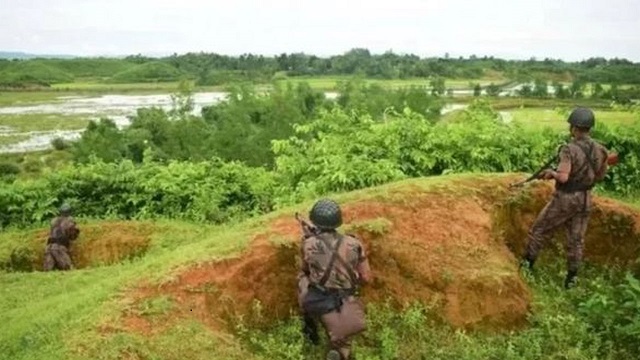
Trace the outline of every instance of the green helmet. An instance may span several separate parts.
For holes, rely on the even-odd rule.
[[[335,201],[328,199],[321,199],[315,203],[310,212],[309,218],[313,223],[316,226],[321,229],[334,229],[339,227],[342,223],[342,216],[340,206]]]
[[[71,206],[69,204],[65,203],[59,208],[60,215],[67,215],[71,214],[72,210]]]
[[[595,123],[595,116],[593,112],[588,108],[583,107],[579,107],[574,109],[569,116],[568,121],[573,126],[581,128],[587,128],[589,129],[593,127]]]

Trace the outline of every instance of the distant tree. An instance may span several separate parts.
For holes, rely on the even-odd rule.
[[[604,89],[600,83],[593,83],[591,87],[591,98],[597,99],[602,97],[604,93]]]
[[[555,97],[561,99],[567,98],[569,94],[568,93],[567,89],[565,88],[563,84],[556,81],[553,84],[554,89]]]
[[[572,84],[569,89],[569,94],[571,98],[583,98],[584,96],[583,91],[584,87],[584,83],[580,80],[575,80]]]
[[[486,92],[488,96],[490,96],[494,97],[499,95],[500,91],[500,86],[497,85],[493,83],[492,83],[486,87]]]
[[[534,84],[534,87],[532,92],[532,96],[542,98],[547,97],[548,93],[547,82],[541,79],[537,79]]]
[[[476,83],[474,87],[473,88],[473,95],[476,97],[480,96],[482,91],[480,84]]]
[[[523,84],[521,88],[518,92],[519,95],[523,97],[531,97],[533,92],[531,85],[527,84]]]
[[[444,78],[438,76],[438,77],[433,78],[430,82],[431,91],[432,95],[440,96],[445,94],[446,89],[445,85],[445,81]]]

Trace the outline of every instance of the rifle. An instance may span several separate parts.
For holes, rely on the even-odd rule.
[[[304,238],[310,237],[319,234],[319,229],[307,221],[303,218],[302,218],[298,212],[296,212],[295,215],[296,220],[299,222],[303,233]]]
[[[557,156],[554,156],[548,161],[538,170],[528,178],[522,181],[510,184],[509,186],[510,188],[523,186],[525,184],[536,179],[538,179],[541,174],[547,169],[557,160]]]
[[[513,183],[509,185],[510,188],[519,187],[529,182],[538,178],[544,170],[548,169],[557,159],[557,156],[554,156],[548,161],[537,171],[527,179],[519,182]],[[614,166],[618,164],[618,153],[610,153],[607,158],[606,161],[609,166]]]

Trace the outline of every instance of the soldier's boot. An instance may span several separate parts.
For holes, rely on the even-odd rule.
[[[326,360],[343,360],[341,354],[336,350],[332,349],[327,353]]]
[[[564,285],[565,289],[569,289],[575,286],[577,274],[577,271],[573,270],[569,270],[567,273],[564,283]]]
[[[320,342],[316,321],[311,317],[305,314],[303,317],[303,327],[302,331],[305,338],[314,345],[318,345]]]

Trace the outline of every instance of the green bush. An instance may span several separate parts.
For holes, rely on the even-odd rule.
[[[51,142],[52,147],[56,150],[61,151],[69,148],[70,146],[69,142],[68,142],[62,138],[58,137],[55,137]]]

